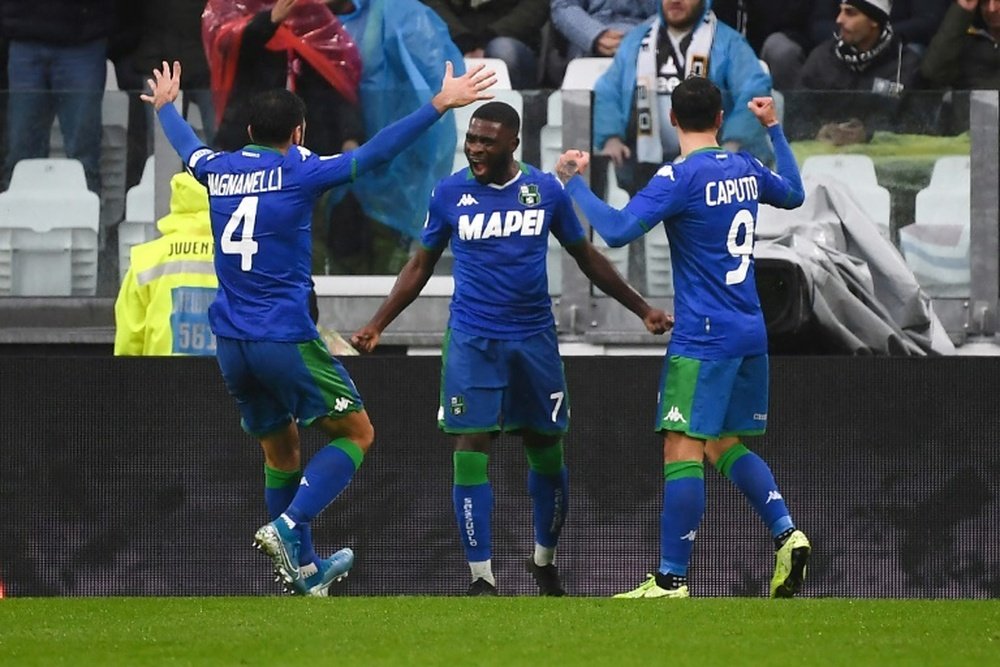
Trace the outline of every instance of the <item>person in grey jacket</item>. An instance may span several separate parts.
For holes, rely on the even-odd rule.
[[[568,43],[567,55],[570,59],[580,57],[613,57],[625,35],[632,27],[657,14],[657,0],[551,0],[551,21],[556,30],[565,37]]]
[[[1000,89],[1000,0],[956,0],[945,15],[943,23],[931,42],[921,66],[921,72],[931,86],[961,89]]]

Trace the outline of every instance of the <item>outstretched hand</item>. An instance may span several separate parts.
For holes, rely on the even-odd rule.
[[[153,78],[146,81],[151,93],[141,95],[140,100],[152,104],[157,111],[167,104],[174,102],[178,96],[180,88],[181,66],[179,61],[174,61],[172,67],[167,61],[163,61],[161,69],[153,69]]]
[[[674,316],[669,314],[662,310],[653,308],[646,315],[643,319],[643,323],[649,332],[656,335],[661,335],[673,327],[675,320]]]
[[[366,325],[353,334],[350,340],[352,346],[360,352],[365,353],[369,353],[373,351],[378,344],[380,337],[380,333],[373,325]]]
[[[767,96],[765,97],[755,97],[747,103],[749,109],[764,127],[770,127],[778,124],[777,114],[774,105],[774,101],[772,97]]]
[[[559,158],[555,167],[555,174],[564,185],[574,176],[583,173],[589,165],[590,153],[585,151],[577,150],[570,150],[563,153]]]
[[[467,70],[465,74],[459,77],[454,77],[454,70],[451,62],[447,61],[445,65],[445,73],[440,92],[430,101],[439,112],[443,112],[449,109],[465,106],[477,101],[493,99],[493,95],[485,91],[496,83],[497,79],[494,71],[485,69],[485,65],[481,63]]]

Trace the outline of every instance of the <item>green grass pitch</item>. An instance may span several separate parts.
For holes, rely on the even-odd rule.
[[[316,599],[258,598],[45,598],[0,600],[0,665],[444,665],[450,667],[473,665],[720,665],[728,667],[747,665],[1000,665],[1000,601],[798,599],[775,601],[759,599],[623,600],[576,598],[341,597]]]

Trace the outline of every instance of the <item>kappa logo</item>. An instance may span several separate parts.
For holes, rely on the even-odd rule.
[[[456,205],[458,207],[477,205],[480,203],[470,194],[465,192],[461,197]]]
[[[696,537],[696,530],[691,530],[686,534],[680,537],[681,540],[685,540],[687,541],[694,542]]]
[[[519,187],[518,198],[521,204],[525,206],[534,207],[539,205],[541,200],[537,184],[526,184]]]
[[[348,408],[351,404],[351,400],[343,397],[338,397],[334,403],[334,410],[337,412],[342,412]]]
[[[300,478],[300,481],[299,486],[304,486],[309,487],[310,485],[306,477],[304,477],[304,476]]]
[[[674,405],[670,409],[664,417],[664,421],[669,421],[677,423],[681,423],[686,424],[687,422],[680,411],[679,411],[678,407]]]
[[[664,177],[668,178],[673,181],[675,181],[675,176],[674,171],[672,165],[664,165],[656,172],[656,176]]]
[[[783,500],[782,494],[776,490],[771,490],[768,494],[767,501],[766,499],[765,505],[770,503],[772,501]]]

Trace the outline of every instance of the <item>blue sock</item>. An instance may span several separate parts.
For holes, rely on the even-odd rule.
[[[775,538],[790,529],[794,529],[794,523],[767,463],[742,444],[737,444],[725,452],[716,463],[717,469],[732,481],[750,502],[771,533]]]
[[[347,487],[363,458],[363,452],[355,443],[345,438],[340,438],[318,451],[308,464],[303,474],[303,478],[294,499],[284,513],[297,524],[308,524]]]
[[[462,544],[469,562],[481,562],[491,559],[491,516],[493,504],[493,492],[487,476],[488,456],[484,453],[465,451],[456,451],[453,456],[454,472],[453,503]]]
[[[298,490],[301,477],[301,471],[282,471],[265,465],[265,500],[270,520],[275,520],[288,508]],[[311,531],[308,524],[298,525],[300,536],[300,565],[309,563],[317,560],[311,537]]]
[[[536,543],[542,547],[555,548],[569,508],[568,473],[563,460],[563,446],[561,442],[547,447],[525,447],[529,465],[528,488],[533,504],[533,523]]]
[[[659,570],[660,574],[670,574],[686,576],[697,530],[705,509],[704,467],[702,462],[692,461],[683,461],[664,464],[664,499],[661,517],[661,558]]]

